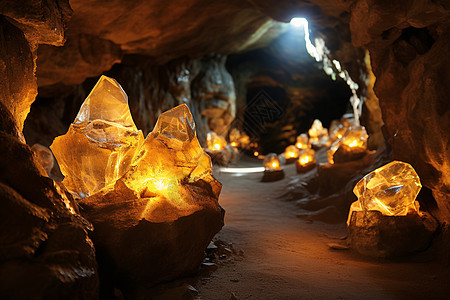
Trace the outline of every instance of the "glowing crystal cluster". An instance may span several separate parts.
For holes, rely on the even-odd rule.
[[[300,165],[304,166],[317,163],[316,162],[315,157],[315,152],[314,150],[309,148],[310,149],[305,149],[300,155],[298,159]]]
[[[277,171],[281,170],[280,166],[280,162],[278,157],[277,154],[273,153],[271,153],[267,155],[266,156],[264,159],[264,167],[266,171]]]
[[[225,138],[219,135],[214,132],[209,132],[207,135],[207,148],[213,151],[219,151],[225,149],[225,148],[227,145]]]
[[[97,83],[82,105],[74,121],[66,134],[56,138],[50,147],[54,154],[65,177],[63,183],[72,194],[77,197],[83,197],[91,195],[106,187],[113,185],[128,169],[144,139],[141,131],[136,128],[129,109],[127,96],[119,84],[113,79],[102,76]]]
[[[160,115],[153,131],[149,134],[127,173],[119,180],[136,193],[142,198],[155,197],[162,197],[180,209],[192,206],[195,201],[183,184],[202,180],[211,184],[215,183],[215,179],[211,176],[212,171],[210,158],[203,150],[196,136],[195,125],[193,118],[187,106],[182,104]]]
[[[377,169],[367,175],[357,183],[353,190],[354,194],[358,197],[358,201],[352,204],[351,214],[353,210],[365,210],[363,211],[375,210],[380,211],[383,215],[392,216],[399,216],[406,215],[410,207],[417,211],[417,206],[415,200],[422,186],[418,175],[410,164],[398,161],[394,161]]]
[[[303,133],[296,137],[296,142],[295,146],[299,149],[306,149],[310,147],[308,135],[304,133]]]
[[[342,144],[354,149],[366,150],[367,146],[367,142],[368,136],[364,126],[355,126],[349,128],[343,137],[342,142]]]
[[[321,120],[315,119],[311,127],[308,132],[310,138],[309,139],[310,144],[312,144],[318,146],[322,146],[328,143],[328,129],[323,127]]]
[[[293,145],[289,145],[291,146],[286,147],[284,154],[286,159],[294,159],[298,158],[300,154],[300,150],[295,146]]]

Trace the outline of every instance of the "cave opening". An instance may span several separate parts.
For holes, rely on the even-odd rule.
[[[394,2],[309,0],[186,1],[162,0],[144,1],[26,0],[21,2],[5,0],[0,6],[0,299],[180,299],[423,298],[443,299],[450,294],[450,229],[449,77],[450,9],[439,1]]]

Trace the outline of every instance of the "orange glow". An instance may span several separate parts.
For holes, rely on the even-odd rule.
[[[236,142],[232,142],[229,144],[233,147],[237,147],[238,145],[238,143]]]
[[[207,135],[207,148],[213,151],[218,151],[222,150],[226,147],[227,143],[224,137],[220,136],[213,132],[209,132]]]
[[[256,156],[259,156],[259,152],[258,151],[254,151],[253,155],[254,153],[254,156],[258,157]]]
[[[264,167],[266,171],[276,171],[280,170],[280,162],[278,157],[277,154],[273,153],[267,154],[264,160]]]
[[[289,159],[290,158],[295,158],[299,157],[300,153],[299,149],[295,146],[293,145],[289,145],[291,146],[286,147],[285,152],[285,158]]]
[[[303,151],[299,157],[298,162],[299,160],[300,165],[304,166],[317,163],[316,162],[315,159],[315,151],[312,149],[307,149]]]
[[[350,147],[352,148],[358,146],[358,141],[356,140],[352,140],[354,141],[345,141],[345,145],[346,144]]]

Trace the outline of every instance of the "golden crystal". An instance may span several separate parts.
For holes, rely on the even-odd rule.
[[[296,147],[299,149],[306,149],[310,147],[309,140],[307,134],[304,133],[297,136],[296,141]]]
[[[358,151],[362,151],[366,150],[367,146],[367,142],[368,136],[364,126],[356,126],[348,128],[348,129],[342,139],[342,144],[347,146]]]
[[[300,154],[300,150],[295,146],[293,145],[289,145],[291,146],[286,147],[284,154],[285,154],[285,158],[288,159],[294,158],[298,158]]]
[[[102,76],[82,105],[76,118],[65,135],[60,136],[55,139],[50,147],[58,162],[62,173],[65,177],[63,183],[72,194],[77,197],[83,197],[91,195],[106,187],[113,185],[127,170],[135,156],[136,152],[143,140],[142,132],[138,131],[132,119],[128,104],[128,98],[119,84],[113,79]]]
[[[304,149],[306,150],[302,151],[298,159],[300,165],[305,166],[316,163],[315,156],[315,152],[314,150],[309,148],[310,149]]]
[[[207,137],[207,148],[213,151],[219,151],[225,149],[225,148],[227,145],[227,143],[224,137],[221,136],[216,134],[215,132],[208,132]]]
[[[127,173],[121,179],[129,189],[133,190],[140,197],[163,197],[181,210],[193,206],[195,201],[183,184],[202,180],[211,184],[215,184],[215,180],[212,176],[211,160],[201,147],[195,133],[195,124],[192,116],[187,106],[183,104],[161,114],[153,131],[148,135],[137,156]]]
[[[280,166],[280,162],[278,157],[277,154],[273,153],[269,153],[271,154],[266,155],[264,159],[264,167],[266,171],[276,171],[281,170]]]
[[[422,186],[418,175],[410,164],[398,161],[394,161],[377,169],[367,175],[357,183],[353,190],[354,194],[358,197],[358,201],[361,209],[366,211],[371,210],[375,210],[380,211],[383,215],[394,216],[399,216],[406,215],[409,208],[417,210],[417,206],[415,204],[415,200]],[[358,207],[358,203],[351,206],[356,210]]]

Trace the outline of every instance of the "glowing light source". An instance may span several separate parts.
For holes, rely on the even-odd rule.
[[[266,171],[275,171],[280,170],[280,162],[278,157],[277,154],[273,153],[267,154],[264,160],[264,167]]]
[[[418,175],[410,164],[398,161],[395,161],[383,166],[368,174],[356,184],[353,190],[354,194],[358,197],[358,201],[354,202],[351,207],[349,214],[349,219],[353,211],[368,211],[373,210],[380,211],[383,215],[390,216],[403,216],[407,214],[409,210],[418,211],[419,205],[415,200],[422,186]]]
[[[290,24],[296,27],[302,27],[306,26],[307,28],[308,24],[308,21],[304,18],[295,17],[291,19]]]
[[[215,132],[209,132],[207,135],[207,148],[213,151],[218,151],[222,150],[226,147],[227,143],[224,137],[221,136],[216,134]]]
[[[309,139],[307,134],[305,133],[303,133],[296,137],[296,142],[295,146],[299,149],[306,149],[310,147]]]
[[[294,160],[298,158],[300,154],[300,150],[295,146],[293,145],[289,145],[291,146],[286,147],[284,154],[287,161],[290,162],[288,161],[294,162],[291,160]]]

